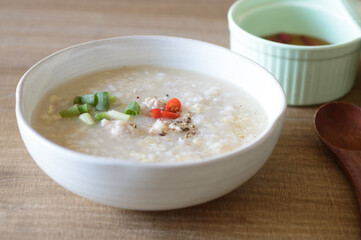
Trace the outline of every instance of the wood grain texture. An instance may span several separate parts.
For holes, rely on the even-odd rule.
[[[72,45],[91,40],[118,36],[152,34],[178,36],[197,39],[228,47],[229,40],[226,13],[233,0],[106,0],[102,1],[38,0],[0,0],[0,205],[0,239],[192,239],[361,239],[361,222],[353,189],[331,156],[318,139],[314,131],[313,116],[317,107],[289,107],[284,127],[276,148],[264,167],[246,183],[226,196],[205,204],[180,210],[156,212],[129,211],[100,205],[77,196],[58,185],[42,172],[28,154],[23,144],[17,128],[14,110],[16,85],[23,73],[37,61],[53,52]],[[354,89],[341,100],[361,105],[361,76],[359,74]]]

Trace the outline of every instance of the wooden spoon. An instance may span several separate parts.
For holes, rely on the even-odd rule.
[[[361,108],[353,104],[341,102],[333,102],[322,105],[315,113],[315,125],[316,131],[320,139],[331,152],[335,155],[337,162],[351,182],[355,190],[358,201],[360,213],[361,215]]]

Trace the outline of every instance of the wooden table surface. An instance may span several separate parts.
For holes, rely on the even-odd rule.
[[[102,1],[40,0],[0,0],[0,239],[224,239],[361,239],[361,221],[354,192],[346,178],[328,152],[316,137],[313,124],[313,116],[318,106],[308,107],[289,107],[284,127],[275,150],[263,168],[247,182],[234,191],[216,200],[197,206],[179,210],[155,212],[130,211],[101,205],[75,195],[57,184],[41,171],[27,152],[18,131],[14,110],[16,85],[24,72],[39,60],[53,52],[72,45],[96,39],[129,35],[170,35],[198,39],[228,47],[229,41],[226,14],[233,0],[106,0]],[[353,90],[340,100],[361,104],[361,76],[359,73]]]

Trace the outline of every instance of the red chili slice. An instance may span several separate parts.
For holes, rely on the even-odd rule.
[[[176,98],[172,98],[174,99],[169,100],[166,105],[165,108],[166,111],[175,112],[176,112],[180,111],[181,107],[181,102]]]
[[[153,118],[161,118],[162,114],[162,113],[161,109],[154,109],[150,110],[150,117]]]
[[[180,115],[180,114],[172,112],[166,111],[161,111],[161,117],[164,118],[171,119],[175,119],[179,117]]]

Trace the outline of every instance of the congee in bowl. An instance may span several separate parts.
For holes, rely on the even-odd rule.
[[[253,141],[264,129],[267,123],[267,118],[260,104],[248,93],[238,86],[204,74],[183,70],[153,66],[125,66],[119,68],[102,71],[72,79],[50,91],[42,98],[32,116],[32,125],[36,131],[50,140],[69,149],[93,155],[143,162],[175,162],[194,161],[228,152]]]
[[[129,36],[84,43],[61,50],[43,59],[27,71],[18,84],[16,95],[16,116],[21,135],[27,149],[39,167],[55,181],[67,189],[88,199],[107,205],[136,210],[162,210],[186,207],[212,200],[232,191],[250,178],[262,167],[272,152],[282,129],[287,106],[284,92],[276,79],[263,68],[248,59],[219,46],[191,39],[161,36]]]

